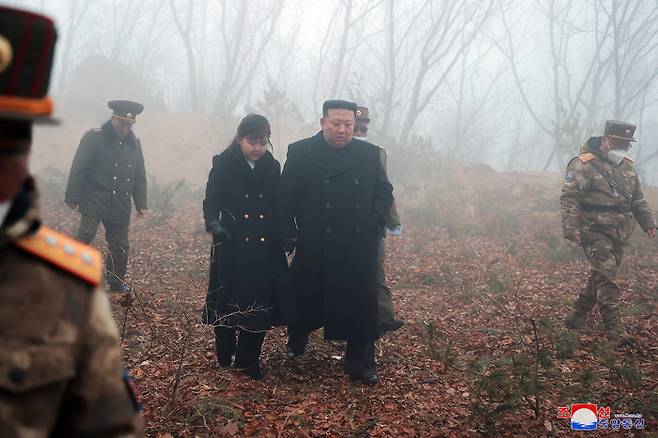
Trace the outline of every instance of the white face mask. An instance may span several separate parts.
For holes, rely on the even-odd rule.
[[[619,165],[628,154],[628,152],[624,150],[614,149],[610,150],[609,150],[607,154],[607,158],[612,162]]]

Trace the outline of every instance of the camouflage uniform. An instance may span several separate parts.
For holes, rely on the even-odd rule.
[[[585,316],[594,306],[598,300],[600,310],[605,327],[612,332],[619,332],[619,308],[620,288],[616,281],[618,270],[622,262],[623,250],[633,233],[636,220],[645,231],[656,227],[655,223],[642,191],[632,160],[626,157],[620,164],[616,164],[607,159],[599,150],[602,137],[591,137],[583,148],[582,153],[568,164],[565,181],[560,199],[564,237],[571,239],[579,234],[582,247],[591,267],[591,272],[585,288],[576,300],[573,313],[567,318],[567,325],[575,329],[581,325]],[[604,172],[617,177],[611,181],[618,183],[617,187],[613,187],[602,175],[597,166]]]
[[[385,229],[383,229],[379,240],[377,281],[378,299],[378,317],[381,333],[384,333],[397,330],[403,326],[403,321],[396,319],[394,314],[391,290],[386,281],[385,268],[386,245],[385,244],[386,230],[392,231],[397,230],[399,236],[401,223],[395,200],[393,202],[385,218]],[[364,106],[357,107],[354,131],[354,136],[366,138],[370,121],[368,108]],[[380,157],[385,173],[387,170],[387,155],[385,147],[379,146],[380,150]]]
[[[0,437],[141,436],[141,421],[137,412],[135,400],[122,376],[121,355],[117,330],[106,295],[99,286],[102,278],[100,254],[92,248],[39,225],[37,218],[36,195],[33,182],[29,179],[24,189],[15,199],[0,234]]]
[[[21,10],[0,6],[0,163],[0,326],[0,438],[76,437],[81,436],[116,437],[142,436],[141,421],[136,409],[136,402],[123,378],[118,334],[107,298],[100,286],[102,278],[100,254],[92,248],[54,231],[40,226],[36,188],[27,173],[33,123],[53,123],[52,115],[53,103],[47,95],[56,34],[53,21],[47,17]]]
[[[385,267],[385,256],[386,248],[384,235],[379,240],[379,252],[377,280],[378,286],[378,316],[380,324],[394,321],[395,317],[393,309],[392,294],[390,288],[386,282]],[[386,218],[386,229],[392,230],[400,226],[401,223],[395,200],[393,202]],[[380,146],[380,151],[381,159],[385,172],[387,169],[387,156],[385,148]]]

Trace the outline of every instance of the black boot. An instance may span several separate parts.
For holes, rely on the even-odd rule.
[[[359,381],[370,386],[378,384],[378,378],[375,367],[374,350],[374,341],[347,341],[344,366],[344,370],[353,381]]]
[[[380,324],[380,333],[382,334],[395,331],[403,327],[404,325],[404,320],[393,319],[391,320]]]
[[[288,329],[287,355],[288,359],[292,359],[303,356],[307,344],[309,340],[310,332],[306,331],[295,326],[290,325]]]
[[[259,359],[263,341],[265,336],[265,332],[252,332],[240,329],[239,333],[235,361],[235,367],[239,373],[243,374],[255,380],[262,380],[264,376],[260,368]]]
[[[236,329],[232,327],[214,327],[215,337],[215,343],[216,355],[219,367],[224,368],[232,367],[232,357],[235,353],[236,349]]]

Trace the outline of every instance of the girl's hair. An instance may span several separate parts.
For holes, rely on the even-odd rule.
[[[238,144],[239,140],[245,137],[253,140],[257,140],[263,138],[267,138],[268,142],[271,135],[271,127],[269,122],[266,117],[254,113],[250,113],[242,119],[237,129],[237,132],[230,145],[234,145]]]

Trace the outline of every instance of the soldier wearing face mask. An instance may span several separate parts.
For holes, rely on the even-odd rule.
[[[594,306],[598,304],[606,332],[612,335],[622,335],[619,313],[620,289],[617,280],[618,270],[622,262],[623,250],[628,243],[637,221],[650,238],[656,238],[656,224],[644,196],[633,162],[628,153],[636,128],[633,124],[608,120],[605,126],[604,137],[591,137],[583,147],[580,155],[571,160],[567,167],[562,194],[560,198],[563,229],[565,238],[582,247],[591,266],[590,276],[584,289],[577,298],[572,312],[565,320],[567,328],[576,329],[583,327],[585,317]]]

